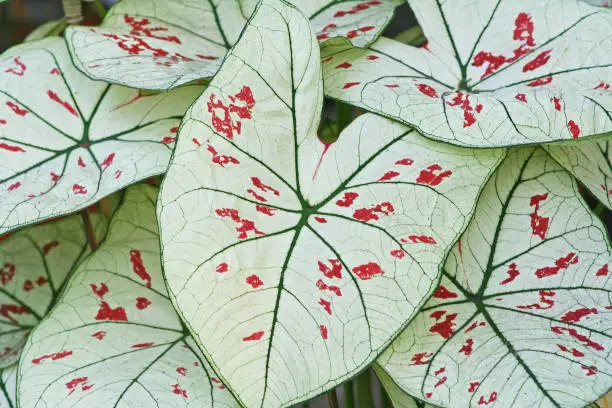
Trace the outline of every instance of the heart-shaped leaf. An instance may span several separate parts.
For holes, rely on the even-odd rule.
[[[75,215],[24,229],[16,233],[0,238],[0,368],[8,367],[17,361],[28,334],[49,311],[55,303],[59,294],[63,290],[65,282],[70,273],[76,266],[90,251],[84,225],[80,215]],[[89,214],[96,237],[101,240],[106,232],[107,222],[106,217],[98,213]]]
[[[113,217],[107,237],[98,250],[83,262],[69,281],[66,290],[50,315],[37,326],[29,337],[20,362],[19,396],[21,407],[147,407],[151,406],[212,407],[238,407],[234,399],[222,383],[217,379],[178,317],[168,297],[161,270],[159,241],[155,211],[156,189],[150,186],[138,185],[128,190],[123,204]]]
[[[385,371],[376,364],[374,364],[373,368],[381,384],[392,402],[394,408],[437,408],[433,406],[425,403],[411,396],[401,389]]]
[[[200,79],[213,76],[217,72],[226,53],[236,42],[256,4],[257,0],[210,0],[187,3],[181,0],[123,0],[109,11],[101,27],[94,29],[87,27],[72,27],[67,30],[66,37],[78,67],[93,78],[138,88],[163,90],[168,89]],[[364,46],[376,39],[393,17],[395,9],[403,0],[292,0],[310,19],[320,41],[339,36],[349,38],[356,46]]]
[[[443,407],[484,407],[489,406],[520,407],[582,407],[601,396],[612,386],[610,350],[612,346],[610,325],[612,311],[609,268],[612,254],[605,229],[581,198],[576,183],[543,149],[519,149],[511,153],[484,189],[470,225],[449,256],[438,288],[428,303],[377,362],[404,391]]]
[[[601,142],[599,143],[581,143],[577,145],[564,146],[560,145],[549,146],[547,150],[553,158],[569,171],[595,195],[601,203],[612,209],[612,142]]]
[[[349,126],[334,145],[322,143],[316,136],[322,104],[322,90],[318,43],[308,21],[296,10],[277,0],[264,0],[206,92],[189,110],[158,202],[165,273],[175,302],[204,352],[244,406],[283,407],[313,397],[359,372],[378,355],[431,293],[443,259],[467,223],[482,186],[504,154],[501,150],[474,151],[431,143],[407,127],[377,116],[364,114]],[[253,43],[264,45],[253,53]]]
[[[438,0],[409,1],[429,41],[425,47],[419,49],[383,37],[368,49],[356,48],[341,40],[330,41],[323,51],[325,94],[416,127],[428,137],[462,146],[489,147],[531,144],[604,134],[612,131],[612,91],[609,87],[612,61],[612,12],[575,0],[543,1],[521,0],[463,0],[442,2]]]
[[[13,365],[0,371],[0,407],[5,408],[17,408],[16,402],[17,376],[17,365]]]
[[[194,86],[182,88],[166,94],[145,94],[140,91],[90,80],[74,68],[62,39],[49,38],[44,40],[12,48],[0,58],[0,164],[0,233],[34,222],[79,210],[128,185],[166,170],[180,120],[190,104],[201,93],[202,87]]]

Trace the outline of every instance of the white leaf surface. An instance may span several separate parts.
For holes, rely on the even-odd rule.
[[[0,372],[0,408],[17,408],[16,402],[17,374],[17,364],[12,366],[4,369]]]
[[[373,368],[379,380],[387,393],[387,394],[392,402],[394,408],[437,408],[433,406],[425,403],[411,396],[402,390],[383,369],[374,364]]]
[[[79,266],[57,305],[50,314],[30,335],[20,362],[19,381],[19,402],[21,407],[83,407],[87,408],[124,407],[238,407],[231,394],[214,374],[176,314],[168,297],[161,270],[155,204],[157,189],[143,184],[128,189],[123,203],[112,220],[107,238],[98,249]]]
[[[438,288],[429,302],[377,362],[405,392],[442,407],[582,407],[606,393],[612,384],[610,350],[612,346],[610,323],[612,318],[610,267],[612,254],[605,229],[581,198],[573,178],[541,149],[528,148],[512,151],[483,191],[471,223],[449,256]]]
[[[327,43],[322,52],[326,95],[344,101],[415,127],[428,137],[457,145],[475,147],[494,147],[543,143],[606,134],[612,131],[612,88],[612,52],[612,14],[607,9],[596,8],[577,0],[460,0],[456,1],[417,0],[409,1],[428,40],[426,47],[416,48],[383,37],[367,49],[357,48],[338,39]]]
[[[165,172],[181,118],[188,107],[201,92],[203,87],[194,86],[186,87],[165,94],[145,94],[140,91],[90,80],[74,68],[62,38],[50,38],[12,48],[0,57],[0,234],[25,225],[82,209],[108,195],[140,180]]]
[[[547,150],[551,156],[565,168],[569,171],[595,195],[601,203],[612,209],[612,142],[607,141],[596,143],[581,143],[577,145],[566,146],[560,145],[549,146]]]
[[[0,368],[5,368],[16,363],[29,333],[52,308],[65,285],[66,280],[75,267],[90,251],[81,215],[73,215],[24,229],[12,234],[0,236]],[[92,212],[89,215],[97,240],[103,239],[108,222],[102,214]]]
[[[363,115],[351,124],[333,145],[322,143],[316,136],[322,104],[322,90],[318,43],[307,19],[281,1],[265,0],[209,87],[187,114],[169,170],[164,181],[158,205],[165,273],[174,300],[199,345],[244,406],[251,407],[286,407],[311,398],[358,373],[378,355],[431,293],[444,257],[466,225],[482,186],[504,155],[500,150],[474,151],[431,143],[409,128],[374,115]]]
[[[138,88],[165,90],[197,80],[213,76],[218,70],[225,55],[238,39],[257,2],[253,0],[209,0],[197,1],[165,0],[123,0],[110,10],[101,27],[93,29],[89,27],[71,27],[67,29],[66,37],[78,67],[93,78]],[[402,4],[403,0],[294,0],[290,2],[302,10],[310,19],[320,41],[341,36],[350,39],[356,46],[364,46],[376,39],[393,17],[396,6]]]

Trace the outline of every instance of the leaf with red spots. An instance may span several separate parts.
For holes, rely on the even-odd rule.
[[[15,47],[0,56],[0,162],[5,163],[0,172],[0,234],[35,222],[78,211],[131,184],[165,172],[174,144],[164,140],[172,128],[176,127],[187,108],[203,89],[199,86],[189,86],[164,94],[148,94],[132,89],[91,80],[74,67],[63,40],[59,38],[48,38]],[[17,76],[6,71],[15,65],[15,58],[23,65],[23,75]],[[147,96],[138,99],[134,94]]]
[[[15,363],[18,359],[27,335],[49,311],[54,305],[59,294],[65,286],[67,278],[75,267],[90,251],[82,219],[80,215],[72,215],[49,222],[29,227],[18,231],[0,241],[0,369]],[[101,240],[106,232],[107,220],[101,213],[91,213],[90,216],[96,237]]]
[[[214,77],[226,54],[239,38],[241,32],[256,6],[257,0],[212,0],[189,4],[181,0],[124,0],[108,11],[107,15],[100,27],[71,26],[66,31],[66,38],[78,68],[93,78],[141,89],[168,90],[204,78]],[[364,46],[374,41],[382,32],[393,17],[396,7],[402,4],[403,0],[291,0],[310,20],[319,42],[336,37],[350,38],[355,46]]]
[[[612,253],[605,228],[583,200],[574,179],[541,148],[525,148],[512,151],[485,187],[477,205],[474,217],[461,239],[461,253],[457,244],[446,261],[440,286],[458,295],[452,298],[434,296],[377,362],[401,391],[441,407],[482,407],[494,405],[580,408],[596,399],[612,386],[612,379],[606,374],[612,367],[612,333],[607,328],[612,320],[610,283],[608,277],[597,272],[612,259]],[[530,224],[533,208],[550,219],[545,239],[533,235]],[[417,354],[430,356],[425,364],[413,365],[409,363]],[[435,388],[445,375],[448,379],[442,387]],[[569,379],[575,391],[566,393]],[[530,392],[517,394],[518,387]],[[441,367],[445,368],[444,375],[438,374]]]
[[[345,128],[337,142],[325,145],[317,136],[323,99],[319,47],[313,27],[294,9],[279,1],[264,1],[208,88],[188,112],[180,130],[174,156],[163,183],[158,206],[166,278],[177,308],[228,388],[247,406],[283,406],[299,404],[365,369],[433,292],[442,262],[470,218],[477,195],[505,152],[498,150],[471,151],[432,142],[403,125],[366,113]],[[247,87],[252,95],[250,118],[242,120],[241,131],[230,139],[224,129],[213,124],[214,114],[209,108],[211,95],[229,107],[236,94]],[[240,164],[222,167],[212,161],[204,140],[218,153],[236,158]],[[302,369],[314,361],[326,361],[311,372]],[[296,378],[296,387],[285,387],[288,378]],[[253,41],[264,46],[253,54]],[[380,180],[383,174],[395,174],[391,179]],[[191,141],[194,137],[203,142],[198,146]]]
[[[109,227],[108,235],[99,248],[78,266],[49,316],[33,329],[26,343],[20,363],[20,405],[25,406],[78,406],[86,399],[92,407],[121,406],[166,406],[239,408],[238,404],[229,392],[211,383],[212,369],[199,350],[191,335],[185,331],[171,303],[162,277],[159,240],[155,210],[156,188],[141,184],[127,190],[123,203],[115,213]],[[139,248],[143,266],[151,277],[151,285],[142,282],[133,271],[133,248]],[[99,320],[95,317],[104,309],[108,318]],[[108,290],[99,291],[101,281]],[[91,283],[97,285],[97,293],[92,290]]]
[[[335,39],[323,44],[325,92],[328,96],[412,126],[431,138],[457,145],[472,147],[496,147],[543,143],[604,135],[612,131],[612,93],[609,87],[612,41],[610,34],[612,15],[607,9],[595,8],[575,0],[560,0],[554,4],[530,0],[459,0],[455,1],[423,0],[408,0],[429,42],[426,49],[413,47],[387,38],[381,38],[367,48],[357,47],[342,39]],[[344,69],[335,69],[341,63]]]
[[[547,149],[550,155],[577,178],[580,182],[586,186],[590,191],[599,201],[610,209],[612,209],[612,142],[606,141],[595,143],[580,143],[576,145],[562,145],[548,146]]]

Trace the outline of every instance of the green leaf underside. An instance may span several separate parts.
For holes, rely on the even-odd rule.
[[[93,78],[138,88],[165,90],[197,80],[213,76],[218,70],[225,55],[238,39],[257,2],[253,0],[205,0],[189,4],[176,0],[124,0],[110,10],[101,27],[94,29],[87,27],[72,27],[67,30],[66,37],[77,66]],[[364,46],[375,40],[394,16],[395,7],[402,4],[402,0],[293,0],[292,2],[309,16],[320,41],[340,36],[350,38],[355,45]]]
[[[335,144],[323,144],[316,136],[322,105],[322,88],[318,44],[307,20],[296,10],[277,0],[264,1],[205,93],[188,111],[158,203],[164,268],[173,299],[202,350],[245,407],[283,407],[313,397],[358,373],[386,346],[429,295],[445,255],[468,222],[479,190],[502,158],[502,150],[474,151],[433,144],[404,126],[373,115],[365,114],[352,123]]]
[[[546,149],[552,157],[571,173],[595,195],[599,201],[610,209],[612,209],[612,142],[605,142],[596,143],[582,143],[576,146],[550,146]]]
[[[356,48],[341,40],[330,41],[322,49],[326,95],[413,126],[430,138],[458,145],[473,147],[494,147],[543,143],[606,134],[612,131],[612,95],[610,69],[612,62],[611,48],[612,12],[575,0],[550,0],[535,2],[528,0],[463,0],[452,2],[433,0],[418,0],[410,3],[429,41],[425,48],[416,48],[383,37],[367,49]]]
[[[35,41],[43,39],[49,35],[57,29],[65,20],[51,20],[53,21],[48,21],[42,24],[32,31],[28,35],[24,40],[24,42],[28,42]]]
[[[31,227],[18,232],[0,237],[0,368],[4,368],[16,363],[28,334],[49,311],[54,304],[70,273],[76,266],[90,251],[82,220],[79,214]],[[89,214],[97,238],[102,239],[106,231],[107,220],[103,215],[96,213]]]
[[[414,398],[402,390],[385,371],[376,364],[374,364],[373,368],[381,384],[392,402],[394,408],[436,408],[433,406],[425,403],[419,400]]]
[[[237,407],[235,400],[213,373],[174,311],[162,277],[155,207],[157,189],[143,184],[128,189],[124,202],[112,220],[108,236],[99,249],[79,266],[61,298],[50,314],[33,330],[26,344],[20,364],[19,393],[20,405],[26,407],[133,407],[137,406],[188,407]]]
[[[137,90],[91,81],[73,67],[63,40],[59,38],[49,38],[44,40],[15,47],[0,57],[0,164],[0,234],[21,226],[79,210],[126,186],[166,170],[180,121],[184,113],[203,88],[198,86],[185,87],[166,94],[147,95]]]
[[[612,307],[610,299],[610,248],[604,228],[581,198],[573,178],[541,149],[524,148],[511,152],[483,191],[471,223],[447,259],[440,285],[429,302],[377,362],[405,392],[444,407],[522,406],[537,407],[582,407],[607,392],[612,384],[609,350],[612,346],[609,326]]]
[[[17,365],[13,365],[0,371],[0,407],[5,408],[16,408],[16,392],[17,370]]]

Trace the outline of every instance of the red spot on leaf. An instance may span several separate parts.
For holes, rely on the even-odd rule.
[[[230,218],[237,224],[236,230],[239,234],[238,235],[238,239],[243,240],[247,238],[249,232],[253,232],[256,235],[265,235],[265,233],[257,229],[254,222],[250,220],[246,219],[240,217],[238,210],[234,209],[224,208],[222,209],[217,209],[216,212],[217,215],[223,218]]]
[[[359,197],[358,193],[352,192],[345,192],[343,198],[337,201],[336,200],[336,205],[342,207],[348,207],[352,206],[355,200]]]
[[[240,119],[252,119],[252,110],[256,103],[252,93],[251,88],[244,85],[240,92],[233,96],[229,96],[231,103],[227,106],[220,100],[216,100],[216,96],[213,92],[210,96],[207,104],[208,110],[212,114],[211,123],[214,128],[228,139],[233,141],[234,133],[241,135],[242,123],[240,120],[232,118],[232,114],[236,115]],[[237,101],[243,102],[240,105],[235,103]]]
[[[264,331],[259,331],[254,333],[249,336],[243,338],[242,341],[256,341],[260,340],[263,336],[264,335]]]
[[[279,191],[270,186],[265,184],[257,177],[251,177],[252,184],[257,188],[264,192],[264,193],[271,192],[276,196],[280,196],[280,195]]]
[[[538,236],[544,241],[546,234],[548,230],[550,218],[541,216],[537,213],[540,209],[540,203],[548,198],[548,193],[543,194],[537,194],[531,197],[530,202],[530,206],[535,207],[534,212],[530,214],[531,222],[532,234]]]
[[[559,258],[555,261],[555,267],[545,267],[537,269],[535,273],[536,277],[541,278],[552,276],[558,274],[562,270],[567,269],[570,265],[578,263],[579,260],[577,255],[573,251],[567,255]]]
[[[434,291],[433,297],[439,299],[453,299],[458,297],[458,294],[450,291],[444,286],[440,285],[435,292]]]
[[[2,304],[0,307],[0,315],[10,321],[11,323],[18,324],[17,320],[11,315],[29,315],[32,313],[24,306],[20,306],[12,304]]]
[[[123,307],[119,307],[112,309],[108,303],[103,300],[100,305],[100,308],[95,317],[95,319],[100,321],[104,320],[115,321],[128,321],[125,309]]]
[[[136,300],[136,307],[141,310],[143,310],[150,306],[152,302],[146,298],[144,297],[137,297]]]
[[[334,67],[337,69],[347,69],[353,67],[351,66],[353,65],[348,62],[344,62]]]
[[[50,174],[52,182],[56,182],[60,179],[60,175],[57,174],[53,172],[50,173]]]
[[[439,311],[443,314],[435,317],[438,322],[434,324],[434,325],[430,327],[429,332],[438,334],[442,337],[446,339],[450,337],[454,332],[453,328],[455,325],[454,319],[455,320],[458,314],[456,313],[449,314],[445,316],[443,321],[439,321],[446,312],[447,311]]]
[[[43,276],[39,276],[36,281],[36,283],[38,286],[42,286],[48,283],[48,279]]]
[[[9,186],[7,190],[9,191],[13,191],[17,189],[22,185],[21,182],[16,182],[10,185]]]
[[[562,345],[558,344],[557,345],[557,346],[561,351],[566,352],[571,354],[575,357],[584,357],[584,353],[581,352],[575,348],[572,348],[570,349]]]
[[[318,304],[322,306],[325,311],[330,315],[332,314],[331,306],[331,302],[328,301],[324,299],[320,298]]]
[[[453,107],[458,107],[463,111],[464,115],[464,119],[463,128],[467,128],[471,126],[476,122],[476,118],[472,112],[474,110],[469,99],[470,95],[457,92],[455,96],[451,101],[447,101],[446,104]],[[476,112],[480,113],[483,107],[480,103],[476,108]]]
[[[572,120],[570,120],[567,125],[568,129],[570,132],[573,138],[578,138],[580,135],[581,131],[579,126]]]
[[[342,272],[342,266],[339,260],[335,259],[330,259],[327,261],[331,264],[331,268],[326,265],[321,261],[318,261],[318,267],[320,272],[322,272],[325,277],[330,278],[342,278],[341,270]]]
[[[69,396],[75,392],[80,385],[81,392],[82,391],[86,391],[92,388],[94,384],[88,384],[87,379],[88,381],[88,377],[78,377],[73,379],[66,383],[65,384],[67,389],[69,390],[68,395]]]
[[[11,101],[7,101],[6,104],[14,113],[18,115],[23,117],[24,116],[29,112],[28,110],[20,108],[17,104]]]
[[[609,271],[608,270],[608,264],[604,264],[596,273],[596,276],[600,277],[601,276],[607,276]]]
[[[151,275],[147,272],[143,262],[141,252],[138,250],[131,250],[129,254],[130,254],[130,261],[132,265],[133,272],[141,279],[146,282],[146,287],[149,288],[151,287]]]
[[[539,290],[539,303],[527,305],[519,305],[515,306],[519,309],[521,309],[534,310],[532,309],[540,310],[544,310],[551,309],[554,305],[554,300],[548,298],[556,296],[556,292],[551,291]]]
[[[315,220],[319,223],[323,224],[327,223],[327,220],[323,217],[314,217]]]
[[[371,60],[375,60],[379,59],[379,57],[375,55],[368,55],[366,58],[366,59]]]
[[[500,282],[500,285],[506,285],[510,283],[516,279],[520,274],[520,272],[517,268],[517,267],[516,263],[511,263],[507,272],[508,276],[508,277]]]
[[[106,331],[99,331],[95,333],[90,337],[93,337],[99,340],[102,340],[106,335],[107,334]]]
[[[263,285],[264,284],[260,279],[258,276],[253,274],[254,275],[251,275],[246,278],[246,283],[250,285],[254,288],[257,288]]]
[[[480,383],[481,382],[475,381],[477,382],[470,382],[469,385],[468,392],[472,393],[475,392],[476,389]]]
[[[546,50],[537,55],[534,59],[524,65],[522,70],[525,72],[532,71],[546,64],[550,59],[550,54],[553,50]]]
[[[378,263],[370,262],[369,263],[357,266],[352,269],[352,272],[361,280],[371,280],[374,276],[383,275],[384,272]]]
[[[100,283],[100,288],[95,284],[90,284],[92,291],[95,295],[101,299],[109,292],[108,286],[104,283]]]
[[[473,340],[472,338],[468,338],[465,343],[459,350],[459,353],[463,353],[467,356],[468,356],[472,353],[473,349]]]
[[[76,109],[69,102],[65,101],[62,100],[56,93],[51,90],[48,90],[47,93],[48,97],[53,101],[59,104],[72,115],[78,118],[80,116],[79,115]]]
[[[421,184],[424,184],[432,186],[437,186],[441,184],[444,180],[452,175],[452,170],[442,171],[442,167],[438,164],[434,164],[421,171],[419,176],[416,181]]]
[[[581,365],[581,368],[585,370],[586,372],[585,376],[591,376],[596,374],[598,370],[598,369],[596,366],[592,365],[591,366]]]
[[[231,156],[225,155],[220,155],[214,148],[214,147],[209,144],[207,145],[207,149],[212,155],[212,162],[221,166],[221,167],[225,167],[226,165],[233,164],[235,165],[240,164],[239,160]]]
[[[566,332],[577,340],[582,343],[587,347],[593,348],[598,351],[604,351],[604,347],[600,344],[590,339],[586,336],[578,333],[577,329],[557,326],[552,326],[551,329],[553,332],[560,335]]]
[[[5,286],[12,281],[15,275],[16,267],[15,265],[11,263],[5,262],[0,270],[0,285]]]
[[[77,195],[82,195],[87,194],[87,191],[86,187],[83,186],[78,184],[74,184],[72,188],[74,194]]]
[[[20,57],[15,57],[14,56],[13,61],[15,65],[16,66],[8,68],[3,72],[8,73],[9,73],[16,76],[22,77],[27,69],[26,65],[20,60]]]
[[[184,376],[186,376],[187,373],[187,369],[184,367],[178,367],[177,369],[176,367],[176,372],[181,375]]]
[[[188,398],[187,391],[179,386],[179,384],[175,384],[173,385],[172,386],[172,392],[175,394],[183,396],[183,398],[187,399]]]
[[[411,361],[412,361],[410,365],[425,365],[429,363],[431,358],[432,356],[433,358],[433,353],[428,353],[424,352],[422,353],[415,353],[411,359]]]
[[[351,8],[350,10],[344,11],[340,10],[336,12],[333,16],[335,18],[341,18],[347,15],[355,15],[370,8],[381,4],[381,0],[376,0],[372,1],[366,1],[359,3]]]
[[[115,155],[115,153],[111,153],[105,158],[101,164],[102,170],[103,171],[105,171],[112,163],[114,159]]]
[[[6,150],[12,152],[24,152],[26,151],[22,148],[18,146],[14,146],[4,143],[0,143],[0,149]]]
[[[437,244],[436,240],[433,237],[424,235],[416,236],[418,235],[410,235],[408,238],[410,243],[416,244],[419,243],[428,244],[432,245]],[[407,243],[406,239],[401,239],[401,242]]]
[[[448,379],[447,376],[443,376],[434,386],[434,388],[437,388],[445,383],[447,380]]]
[[[52,250],[58,247],[60,243],[58,242],[60,241],[53,241],[48,243],[43,246],[43,254],[46,256]]]
[[[355,210],[353,214],[353,218],[365,222],[374,221],[380,219],[379,214],[387,216],[395,211],[393,205],[389,202],[385,202],[375,205],[370,208],[363,208]]]
[[[516,99],[524,103],[527,103],[526,95],[521,93],[515,96],[515,100]]]
[[[552,76],[548,76],[548,77],[538,79],[531,82],[526,85],[532,87],[542,86],[548,84],[549,84],[552,82],[553,78]]]
[[[81,167],[86,167],[86,165],[82,157],[80,156],[79,155],[77,162],[78,166]]]
[[[412,165],[414,162],[414,160],[409,158],[405,158],[400,160],[399,160],[394,163],[397,165],[409,166]]]
[[[360,84],[362,82],[347,82],[343,87],[343,89],[349,89]]]
[[[256,210],[259,212],[268,216],[274,216],[276,211],[275,209],[266,206],[260,205],[256,205]]]
[[[379,182],[388,181],[393,179],[400,175],[401,174],[395,171],[387,171],[382,177],[378,179]]]
[[[561,321],[568,322],[579,322],[582,318],[592,314],[598,314],[597,309],[593,308],[592,309],[586,308],[579,308],[573,311],[568,311],[565,315],[561,317]]]
[[[224,273],[228,271],[229,270],[228,265],[228,264],[224,262],[217,265],[216,269],[215,269],[217,273]]]
[[[316,283],[317,288],[324,291],[327,290],[331,292],[337,296],[342,296],[341,290],[340,287],[327,285],[323,280],[319,279]]]
[[[33,285],[32,281],[28,279],[28,280],[25,281],[23,285],[23,290],[26,292],[28,292],[33,289]]]
[[[606,90],[610,88],[610,84],[603,81],[601,81],[597,86],[592,89],[601,89]]]
[[[488,405],[496,401],[498,396],[497,392],[492,392],[489,397],[488,400],[485,400],[485,397],[481,395],[478,401],[478,404],[481,405]]]
[[[321,325],[319,326],[321,335],[321,337],[325,340],[329,339],[328,338],[328,330],[326,326],[325,325]]]
[[[556,97],[554,97],[549,100],[554,103],[555,110],[556,110],[560,112],[561,110],[561,106],[560,99]]]
[[[72,351],[68,350],[64,351],[58,352],[57,353],[47,354],[44,355],[33,359],[32,363],[36,365],[40,364],[44,361],[50,359],[53,361],[59,360],[72,355],[73,353]]]
[[[425,84],[417,84],[417,89],[423,94],[429,97],[434,98],[439,98],[437,92],[434,88],[429,85]]]
[[[390,251],[390,255],[398,259],[402,259],[405,257],[406,253],[401,249],[398,249]]]
[[[56,75],[59,76],[61,75],[59,69],[55,67],[56,68],[51,69],[49,73],[52,75]]]
[[[140,343],[132,345],[131,348],[147,348],[152,346],[156,343],[152,342],[148,342],[144,343]]]

